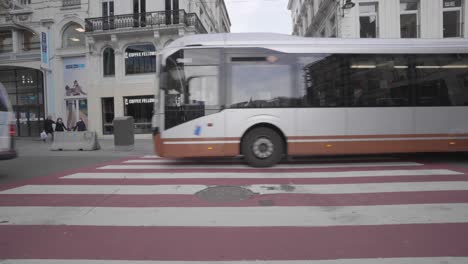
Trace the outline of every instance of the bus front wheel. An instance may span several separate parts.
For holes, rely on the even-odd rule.
[[[264,127],[259,127],[253,129],[247,133],[242,142],[242,146],[241,146],[244,157],[248,164],[253,167],[270,167],[274,165],[279,162],[282,158],[284,154],[284,142],[280,135],[272,129]]]

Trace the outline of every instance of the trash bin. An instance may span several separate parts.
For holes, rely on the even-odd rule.
[[[134,149],[134,121],[133,117],[129,116],[122,117],[117,117],[113,120],[114,134],[114,144],[115,150],[119,150],[128,151]]]

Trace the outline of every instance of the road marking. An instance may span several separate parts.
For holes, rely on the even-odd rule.
[[[286,168],[306,168],[312,169],[317,168],[344,168],[367,167],[387,167],[410,166],[421,166],[424,164],[413,162],[363,162],[361,163],[343,163],[321,164],[282,164],[275,166],[271,168],[265,168],[272,170]],[[158,165],[109,165],[97,168],[100,169],[110,169],[123,170],[136,169],[134,170],[143,169],[177,169],[181,168],[186,169],[201,169],[199,168],[208,169],[253,169],[247,165],[226,165],[222,166],[212,165],[205,165],[181,164],[175,165],[171,164],[167,165],[163,164]]]
[[[264,261],[260,260],[232,261],[149,261],[127,260],[75,260],[67,259],[62,260],[54,259],[55,260],[47,259],[14,259],[0,260],[0,264],[61,264],[65,263],[70,264],[442,264],[464,264],[468,263],[468,257],[434,257],[432,258],[377,258],[355,259],[322,260],[268,260]]]
[[[7,220],[9,225],[69,225],[92,226],[138,226],[233,227],[313,227],[336,226],[387,225],[417,224],[456,223],[468,223],[468,203],[459,204],[431,204],[360,206],[331,207],[323,206],[273,207],[173,207],[139,208],[99,207],[0,207],[0,220]]]
[[[445,169],[430,169],[428,170],[381,170],[359,171],[322,172],[305,172],[283,173],[200,173],[177,173],[173,172],[169,173],[166,172],[162,173],[123,173],[119,172],[111,173],[96,173],[88,172],[76,173],[62,177],[64,179],[208,179],[236,179],[245,178],[249,179],[262,178],[283,179],[284,178],[341,178],[364,177],[418,176],[443,175],[463,175],[464,173],[454,171]]]
[[[264,184],[249,185],[243,187],[257,194],[280,194],[284,193],[295,194],[346,194],[369,193],[406,192],[441,191],[468,191],[468,182],[410,182],[408,183],[372,183],[350,184],[292,185]],[[192,195],[211,186],[203,185],[27,185],[2,191],[1,190],[0,194],[104,194],[127,195]]]

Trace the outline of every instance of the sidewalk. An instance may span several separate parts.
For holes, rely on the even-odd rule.
[[[52,143],[46,143],[37,138],[32,138],[16,137],[16,148],[20,156],[109,156],[122,157],[131,156],[154,155],[152,139],[135,139],[135,144],[133,150],[127,151],[115,150],[113,139],[99,139],[99,143],[102,149],[94,151],[54,151],[50,150]]]

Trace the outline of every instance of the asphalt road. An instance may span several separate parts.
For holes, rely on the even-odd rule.
[[[18,138],[16,141],[16,146],[18,153],[18,157],[11,160],[0,161],[0,184],[9,183],[28,179],[36,177],[45,176],[65,171],[91,166],[97,164],[127,157],[142,155],[153,155],[151,139],[137,139],[133,150],[129,151],[114,151],[113,140],[100,140],[101,149],[94,151],[49,151],[50,143],[45,143],[37,139],[25,138]]]

